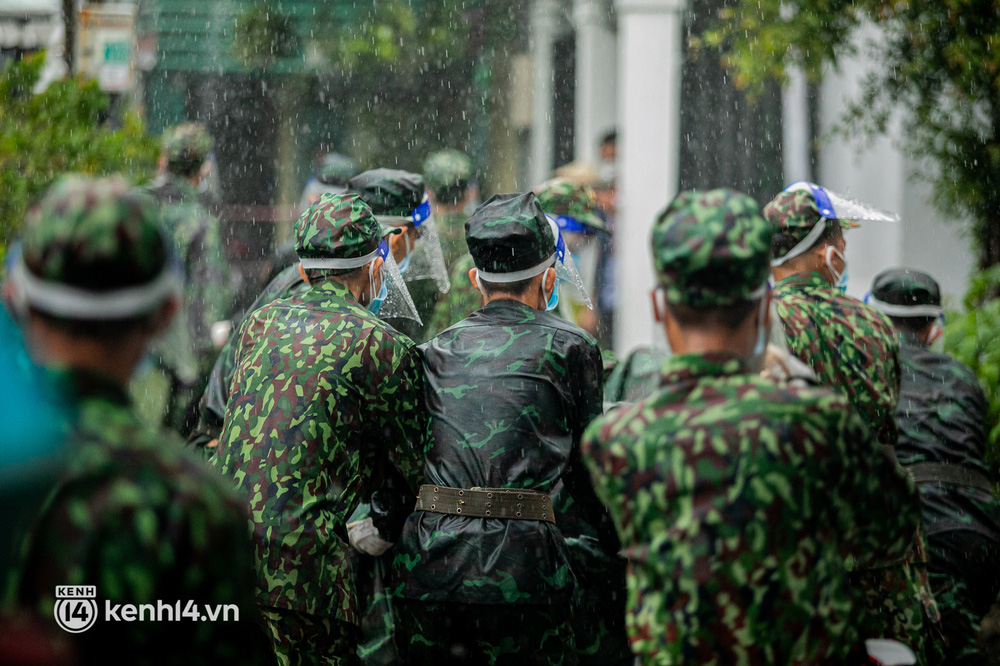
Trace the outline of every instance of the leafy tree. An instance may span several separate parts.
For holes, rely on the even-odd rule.
[[[770,80],[785,78],[788,67],[800,67],[813,82],[820,80],[825,67],[863,49],[879,66],[864,80],[860,96],[853,100],[842,127],[862,135],[883,132],[894,112],[901,109],[906,149],[924,169],[923,174],[933,185],[934,200],[943,213],[969,222],[982,269],[1000,263],[1000,15],[993,0],[736,0],[718,14],[717,26],[695,39],[724,49],[726,65],[733,70],[737,83],[755,90]],[[856,31],[873,25],[878,30]]]
[[[98,175],[120,172],[135,183],[147,179],[154,171],[158,150],[156,142],[146,134],[143,123],[136,114],[126,113],[119,128],[110,127],[106,118],[110,101],[95,82],[76,78],[53,82],[40,94],[31,91],[39,79],[44,61],[44,55],[40,53],[8,62],[0,72],[0,241],[4,245],[19,232],[27,208],[61,173],[70,172]]]

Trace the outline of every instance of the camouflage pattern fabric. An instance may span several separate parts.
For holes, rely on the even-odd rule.
[[[402,601],[400,610],[402,634],[411,637],[404,662],[408,664],[519,666],[570,666],[577,663],[567,609],[558,605],[522,605],[517,607],[480,605],[476,606],[408,601]]]
[[[546,214],[552,217],[564,216],[569,217],[594,230],[604,230],[605,226],[600,214],[594,193],[591,187],[562,178],[557,178],[547,181],[536,190],[537,201]]]
[[[159,277],[169,259],[169,248],[159,227],[159,212],[153,199],[129,191],[127,185],[120,177],[95,179],[67,175],[59,180],[27,214],[21,254],[27,267],[36,277],[89,291],[101,291],[147,284]]]
[[[317,171],[316,176],[317,181],[328,186],[341,187],[346,189],[349,179],[359,173],[357,165],[350,157],[337,153],[328,153],[323,159]]]
[[[476,267],[489,273],[510,273],[535,267],[552,256],[555,250],[555,240],[550,226],[533,193],[495,195],[478,208],[466,224],[466,241]]]
[[[202,447],[220,437],[233,376],[236,370],[236,361],[238,336],[231,335],[215,360],[207,385],[198,405],[198,423],[188,438],[188,442],[197,447]],[[309,285],[302,280],[297,263],[279,272],[262,291],[246,311],[252,313],[269,303],[276,300],[289,298],[303,293],[309,289]]]
[[[1000,590],[1000,505],[992,493],[975,488],[940,482],[922,482],[918,484],[929,558],[928,570],[933,592],[942,616],[942,627],[948,642],[946,657],[949,664],[982,664],[977,647],[980,622]],[[947,463],[967,467],[990,478],[989,470],[983,461],[985,442],[986,399],[974,373],[970,369],[951,358],[931,351],[911,333],[900,331],[900,356],[903,374],[897,417],[900,434],[896,450],[900,464],[905,466],[924,462]]]
[[[465,227],[468,217],[464,212],[458,211],[441,212],[434,210],[434,215],[446,265],[453,267],[460,258],[468,254],[468,247],[465,240]]]
[[[428,326],[427,336],[433,337],[439,334],[454,324],[464,319],[483,306],[483,296],[469,278],[468,271],[476,267],[471,255],[467,253],[455,261],[450,280],[451,288],[448,293],[441,295],[436,305]]]
[[[162,139],[162,153],[166,157],[168,169],[175,174],[182,176],[189,176],[205,162],[214,147],[214,141],[203,125],[196,123],[186,123],[170,128],[164,132]]]
[[[661,367],[670,355],[669,350],[651,347],[639,347],[630,352],[617,366],[604,385],[605,403],[633,403],[648,397],[659,387]]]
[[[146,191],[161,203],[162,224],[170,237],[183,266],[184,287],[181,309],[168,330],[152,347],[160,366],[170,380],[171,394],[164,422],[179,431],[186,431],[191,424],[186,424],[189,403],[197,399],[199,384],[209,372],[216,353],[210,334],[212,324],[227,319],[231,313],[233,295],[230,285],[230,273],[218,222],[199,201],[197,192],[186,180],[167,174],[159,179]]]
[[[425,193],[424,179],[422,175],[406,171],[382,168],[366,171],[350,179],[348,183],[349,191],[357,194],[378,216],[397,216],[408,217],[422,203]]]
[[[96,585],[101,616],[94,627],[74,637],[84,663],[105,662],[109,644],[135,664],[180,663],[205,664],[232,663],[265,663],[270,649],[259,627],[253,596],[253,571],[245,501],[170,434],[149,430],[140,423],[120,386],[102,377],[77,371],[66,377],[79,411],[69,440],[70,456],[65,470],[24,545],[22,568],[13,588],[18,603],[36,610],[40,617],[53,618],[56,585]],[[206,604],[235,604],[239,622],[202,622],[183,616],[172,622],[113,622],[103,616],[105,600],[114,604],[180,604],[183,611],[189,601],[199,605],[195,612],[200,617]]]
[[[660,286],[668,303],[683,304],[695,308],[724,307],[753,299],[752,295],[767,281],[770,268],[766,259],[769,253],[772,233],[769,225],[760,217],[757,205],[750,197],[732,190],[718,189],[707,192],[693,191],[680,193],[657,218],[652,232],[653,258]]]
[[[446,149],[430,155],[425,161],[423,167],[423,174],[426,181],[427,189],[433,192],[436,203],[451,204],[457,203],[464,197],[473,174],[472,164],[468,156],[458,150]]]
[[[248,317],[238,334],[236,370],[219,448],[211,462],[249,493],[259,582],[259,604],[357,624],[359,619],[352,551],[346,540],[345,523],[358,504],[383,484],[391,465],[414,488],[421,475],[421,453],[427,425],[422,402],[423,382],[417,348],[357,303],[344,284],[328,279],[298,296],[270,303]]]
[[[424,345],[424,370],[427,378],[426,399],[431,419],[431,441],[425,457],[425,483],[461,488],[527,488],[550,494],[561,479],[569,493],[597,516],[602,513],[577,458],[579,437],[587,423],[601,412],[600,380],[601,364],[596,342],[581,330],[551,314],[535,310],[514,300],[496,300]],[[399,597],[473,604],[551,604],[567,601],[575,584],[562,534],[557,526],[539,521],[476,518],[416,511],[406,521],[394,564]]]
[[[794,274],[778,282],[773,293],[775,308],[785,333],[788,349],[814,371],[821,382],[845,395],[883,445],[893,446],[898,438],[895,416],[900,380],[898,343],[887,319],[874,309],[841,293],[816,272]],[[933,650],[932,635],[937,631],[939,616],[926,575],[926,548],[920,535],[901,561],[870,561],[855,573],[857,581],[866,591],[866,600],[873,614],[881,614],[886,624],[881,625],[873,618],[869,637],[879,636],[895,638],[911,645],[918,654]]]
[[[900,558],[912,540],[919,521],[914,484],[881,449],[846,399],[822,388],[777,384],[748,373],[744,361],[727,353],[677,355],[666,362],[659,390],[646,400],[611,411],[588,427],[582,446],[598,495],[610,509],[629,562],[628,623],[633,650],[645,663],[668,664],[840,664],[848,662],[863,636],[864,611],[859,590],[849,584],[843,562],[847,554]]]
[[[278,666],[356,666],[359,662],[354,650],[357,640],[357,626],[326,617],[318,617],[284,609],[268,608],[263,614],[272,641]]]
[[[299,217],[294,226],[295,248],[298,258],[330,257],[335,258],[353,258],[365,256],[376,250],[382,237],[382,232],[370,207],[357,193],[326,193]]]
[[[878,311],[844,294],[832,286],[819,273],[801,273],[787,277],[776,284],[773,293],[777,313],[784,331],[789,350],[814,370],[824,384],[843,392],[883,444],[894,445],[898,438],[895,415],[900,383],[899,348],[890,322]]]
[[[820,221],[826,219],[821,215],[811,191],[807,190],[782,191],[770,202],[764,207],[763,214],[773,227],[775,234],[781,234],[794,238],[797,242],[803,240]],[[842,229],[857,228],[860,224],[847,220],[837,220]]]

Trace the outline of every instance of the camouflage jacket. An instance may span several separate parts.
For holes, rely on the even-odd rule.
[[[231,335],[217,357],[198,407],[198,423],[187,440],[197,446],[203,446],[220,436],[233,375],[235,372],[238,336]],[[252,313],[274,300],[289,298],[304,293],[310,286],[301,279],[297,263],[284,269],[273,278],[245,312]]]
[[[968,467],[990,478],[990,473],[984,462],[985,441],[986,399],[975,375],[969,368],[948,356],[931,351],[909,334],[901,333],[899,337],[902,380],[897,419],[900,434],[895,453],[903,466],[926,462],[955,464]],[[983,613],[996,596],[1000,579],[994,566],[1000,556],[1000,504],[990,492],[976,488],[949,483],[921,482],[919,486],[924,530],[926,535],[932,569],[966,580],[973,596],[981,600],[979,614]],[[956,538],[961,539],[962,547],[956,548],[952,542]],[[969,553],[970,548],[987,549],[982,553]],[[957,532],[967,535],[960,537],[951,536]],[[982,567],[984,562],[993,564]]]
[[[818,273],[803,273],[788,277],[775,284],[773,295],[777,313],[783,327],[789,350],[815,371],[822,383],[844,393],[881,443],[892,446],[898,441],[895,416],[900,380],[898,346],[892,326],[881,313],[832,287]]]
[[[590,426],[584,436],[583,452],[599,496],[610,509],[629,562],[627,619],[633,651],[652,664],[802,664],[843,663],[846,652],[860,642],[861,593],[849,585],[844,563],[847,554],[903,555],[919,523],[914,485],[881,448],[845,398],[824,388],[777,384],[750,374],[737,356],[721,354],[679,355],[665,362],[659,390],[645,400],[613,410]]]
[[[94,627],[76,636],[85,663],[104,661],[112,644],[133,663],[180,663],[182,650],[187,663],[257,663],[267,641],[255,627],[257,613],[253,596],[254,579],[245,501],[233,491],[230,484],[183,447],[172,435],[145,428],[135,415],[122,388],[104,378],[79,372],[68,375],[79,407],[69,444],[70,451],[65,472],[56,486],[23,547],[23,565],[13,590],[19,603],[37,610],[41,617],[52,618],[56,585],[96,585],[99,619]],[[202,622],[178,616],[173,622],[113,622],[104,617],[105,604],[168,604],[172,609],[179,600],[181,607],[202,616],[204,604],[235,604],[241,622]],[[200,605],[188,609],[187,600]]]
[[[163,204],[163,225],[170,235],[184,267],[185,284],[182,316],[177,320],[184,330],[198,365],[202,365],[214,355],[210,337],[211,324],[230,317],[233,300],[228,263],[225,254],[218,222],[199,201],[198,193],[190,184],[179,178],[167,176],[158,180],[146,191]],[[169,331],[166,338],[170,346],[184,343],[180,331]],[[173,359],[182,351],[166,350],[161,354],[171,367],[178,362]]]
[[[469,217],[463,212],[455,212],[447,213],[435,211],[435,221],[446,266],[453,266],[460,258],[468,253],[468,247],[465,241],[465,223]]]
[[[411,342],[358,304],[345,286],[330,279],[317,284],[303,294],[270,303],[249,316],[238,333],[236,367],[220,444],[211,463],[233,478],[249,497],[259,578],[258,597],[260,604],[358,623],[352,556],[344,525],[357,505],[398,473],[414,490],[421,476],[423,443],[428,432],[419,352]]]
[[[432,337],[437,335],[454,324],[464,319],[483,306],[483,298],[477,287],[470,282],[468,272],[475,267],[472,257],[467,252],[455,262],[450,279],[450,289],[448,293],[442,294],[437,302],[431,319],[427,327],[427,334]]]
[[[427,401],[431,424],[431,441],[426,455],[425,482],[456,488],[526,488],[551,494],[562,482],[579,512],[594,511],[594,525],[600,510],[579,456],[579,439],[590,420],[601,413],[601,357],[595,341],[585,332],[557,317],[511,300],[498,300],[491,303],[424,345]],[[414,599],[479,604],[548,604],[568,601],[575,582],[562,529],[548,522],[469,517],[418,511],[407,519],[393,565],[399,596]]]

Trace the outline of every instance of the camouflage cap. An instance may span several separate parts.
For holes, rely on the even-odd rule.
[[[747,195],[729,189],[717,189],[710,191],[690,191],[679,194],[659,216],[654,224],[651,240],[654,263],[659,283],[668,303],[681,304],[700,309],[724,307],[757,299],[770,271],[771,227],[760,215],[758,205]]]
[[[316,178],[322,184],[334,187],[346,188],[350,179],[359,173],[357,165],[350,157],[337,153],[328,153],[323,158],[317,171]]]
[[[590,186],[573,182],[564,178],[555,178],[543,183],[536,191],[537,201],[545,213],[555,219],[561,231],[587,232],[560,218],[567,218],[592,230],[604,230],[605,226],[599,214],[594,192]]]
[[[503,194],[495,195],[478,207],[466,223],[466,240],[475,265],[482,272],[496,274],[507,274],[528,271],[553,258],[556,240],[551,227],[534,194],[529,192],[522,194]]]
[[[868,302],[891,317],[934,317],[942,312],[940,288],[936,280],[927,273],[907,268],[894,268],[882,272],[875,277]]]
[[[445,149],[432,154],[424,161],[423,172],[427,188],[433,192],[436,200],[448,203],[453,203],[462,196],[467,188],[473,173],[471,159],[462,152],[452,149]]]
[[[804,240],[819,222],[826,219],[834,219],[835,214],[827,201],[824,205],[824,212],[821,212],[813,192],[809,188],[803,189],[787,189],[781,192],[764,207],[763,214],[766,220],[772,225],[774,233],[792,237],[797,242]],[[842,228],[854,228],[859,226],[856,222],[844,219],[837,220]]]
[[[327,258],[346,259],[365,257],[376,250],[382,237],[382,231],[367,203],[356,193],[326,193],[303,213],[295,224],[294,229],[296,253],[300,259]]]
[[[172,279],[170,248],[159,225],[159,208],[154,200],[129,186],[120,177],[97,179],[78,176],[67,176],[58,181],[28,213],[23,240],[19,278],[14,278],[29,304],[54,315],[80,319],[118,319],[148,312],[173,293],[177,285]]]
[[[193,170],[197,170],[204,163],[214,146],[214,141],[204,126],[198,123],[185,123],[169,128],[164,131],[162,139],[163,153],[167,160],[168,168],[172,171],[186,175]]]
[[[381,168],[364,172],[348,180],[348,191],[357,193],[377,217],[406,217],[411,215],[415,209],[422,204],[425,192],[423,175],[406,171]]]

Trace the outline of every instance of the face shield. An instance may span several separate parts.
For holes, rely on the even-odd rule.
[[[417,238],[412,248],[408,248],[404,277],[405,281],[426,280],[433,280],[441,294],[446,292],[451,288],[441,246],[440,238],[432,215],[428,197],[425,193],[423,201],[409,216],[401,217],[377,216],[380,223],[395,224],[413,224],[417,230]],[[408,242],[404,235],[404,242]]]
[[[567,246],[556,220],[547,216],[551,229],[556,240],[555,264],[556,276],[560,283],[560,287],[565,289],[562,295],[576,302],[583,304],[589,309],[593,309],[593,304],[590,298],[588,290],[579,270],[576,259]]]
[[[784,188],[788,192],[804,190],[811,193],[822,218],[803,239],[783,256],[772,261],[772,267],[777,267],[806,252],[815,245],[826,229],[825,220],[835,220],[849,227],[856,227],[865,222],[899,222],[899,216],[863,202],[845,197],[810,182],[799,181]]]
[[[345,258],[299,258],[303,269],[351,270],[367,266],[380,256],[383,260],[380,275],[381,280],[376,280],[373,268],[368,269],[368,298],[370,302],[381,300],[377,313],[380,318],[407,318],[422,323],[397,265],[390,251],[388,243],[383,237],[375,251],[361,257]]]

